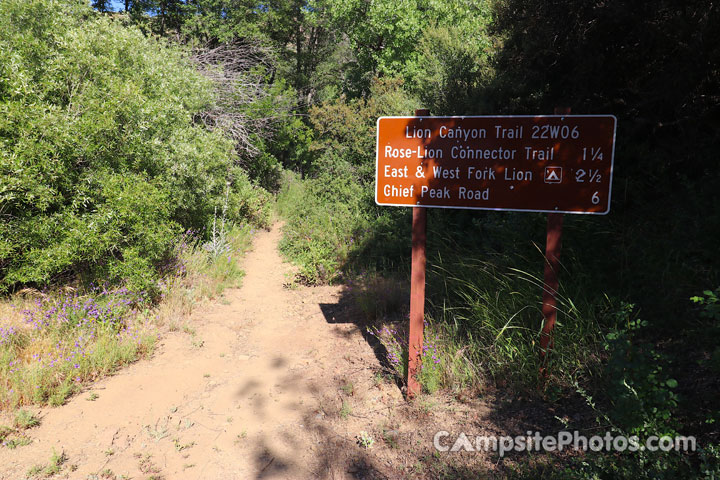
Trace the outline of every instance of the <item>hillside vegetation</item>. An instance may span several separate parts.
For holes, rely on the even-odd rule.
[[[211,82],[199,74],[184,51],[161,40],[148,39],[139,31],[99,15],[75,2],[15,1],[0,5],[2,64],[0,78],[0,157],[2,184],[0,210],[4,220],[0,225],[0,288],[5,291],[24,285],[44,286],[64,275],[75,274],[127,283],[134,289],[152,291],[158,264],[169,258],[176,237],[189,229],[199,230],[211,225],[215,209],[226,209],[229,220],[262,222],[263,192],[253,187],[244,171],[236,164],[232,142],[219,131],[210,131],[194,122],[194,116],[213,107],[215,100]]]

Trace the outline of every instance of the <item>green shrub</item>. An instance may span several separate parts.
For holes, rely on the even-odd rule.
[[[100,15],[78,1],[12,0],[0,2],[0,127],[0,251],[0,292],[26,285],[46,285],[61,275],[82,273],[127,282],[133,290],[152,289],[157,266],[170,252],[173,240],[185,228],[204,229],[217,207],[222,207],[230,181],[228,221],[267,223],[267,193],[252,186],[244,171],[234,164],[233,142],[192,122],[195,115],[214,104],[212,84],[198,73],[182,50]]]
[[[281,251],[301,267],[298,276],[301,281],[310,284],[317,284],[330,282],[338,278],[342,266],[354,244],[353,233],[364,221],[359,201],[362,195],[361,188],[346,177],[333,177],[329,175],[303,182],[291,174],[286,174],[278,198],[279,212],[286,218],[285,234],[280,244]],[[336,196],[333,200],[326,196],[328,192],[333,192]]]
[[[310,111],[310,118],[315,134],[309,149],[314,158],[311,167],[303,170],[307,177],[305,182],[289,174],[283,178],[278,198],[279,211],[286,220],[285,234],[280,248],[289,258],[300,266],[299,277],[304,281],[311,284],[328,282],[338,278],[342,271],[366,266],[368,256],[361,254],[368,247],[367,242],[378,238],[375,232],[393,231],[390,236],[395,236],[395,220],[403,218],[403,212],[392,212],[378,209],[373,200],[375,123],[379,115],[411,114],[416,102],[402,90],[400,81],[391,79],[378,79],[373,84],[369,98],[349,100],[343,98],[314,107]],[[364,261],[354,266],[353,259],[361,257]]]
[[[703,292],[703,296],[694,296],[689,300],[702,307],[700,315],[711,320],[720,320],[720,287],[714,291],[706,290]]]
[[[607,384],[606,392],[611,404],[609,415],[610,420],[623,431],[644,439],[649,435],[676,435],[677,424],[673,418],[673,413],[678,404],[678,399],[673,390],[678,386],[678,382],[666,373],[663,366],[668,361],[651,346],[637,340],[639,330],[648,323],[638,319],[630,320],[633,305],[625,304],[619,314],[622,318],[620,328],[607,334],[608,342],[606,346],[609,356],[604,373]]]

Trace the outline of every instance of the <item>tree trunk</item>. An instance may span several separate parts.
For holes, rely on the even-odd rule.
[[[296,51],[296,83],[295,87],[299,95],[301,90],[302,60],[302,47],[301,16],[301,12],[300,5],[296,3],[296,19],[295,23]]]
[[[165,30],[165,13],[166,15],[165,8],[165,3],[161,1],[160,16],[160,37],[164,36]]]

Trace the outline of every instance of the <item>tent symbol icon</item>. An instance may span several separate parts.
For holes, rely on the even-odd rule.
[[[561,183],[562,179],[562,167],[553,166],[545,168],[544,179],[545,183]]]

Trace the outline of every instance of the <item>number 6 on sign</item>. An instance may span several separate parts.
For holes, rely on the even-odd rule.
[[[592,196],[591,200],[594,205],[595,205],[599,204],[600,200],[599,193],[597,190]]]

